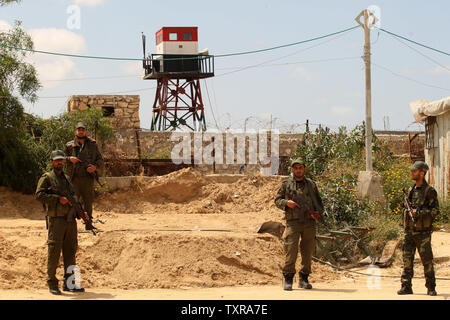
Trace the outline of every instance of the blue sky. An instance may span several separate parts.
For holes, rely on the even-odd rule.
[[[450,1],[225,1],[142,1],[96,0],[24,0],[20,3],[0,8],[0,29],[5,29],[19,19],[34,38],[36,49],[91,55],[141,58],[142,54],[140,33],[144,31],[147,36],[147,51],[155,52],[154,34],[162,26],[199,26],[199,49],[208,48],[211,55],[258,49],[299,41],[344,29],[356,25],[354,19],[360,11],[371,5],[377,5],[381,10],[381,27],[449,53]],[[216,77],[207,80],[209,99],[203,82],[203,92],[207,121],[210,128],[214,128],[213,112],[221,130],[226,127],[242,128],[245,119],[250,116],[247,127],[259,127],[273,117],[275,126],[283,130],[307,121],[324,124],[334,129],[342,125],[352,127],[364,120],[364,66],[361,57],[363,50],[363,31],[359,28],[343,35],[297,46],[257,54],[216,59]],[[450,95],[450,57],[411,45],[421,53],[447,67],[443,68],[385,33],[373,29],[371,33],[372,47],[372,62],[382,67],[372,66],[372,116],[374,129],[384,129],[383,117],[389,117],[390,128],[395,130],[420,129],[418,125],[409,126],[414,120],[409,108],[409,102],[420,99],[436,100]],[[33,105],[25,103],[26,111],[46,117],[58,114],[66,109],[66,96],[77,94],[97,94],[138,90],[128,93],[141,95],[140,117],[142,127],[149,129],[156,82],[140,79],[140,62],[106,61],[51,57],[35,54],[31,59],[38,69],[44,88],[38,93],[42,98]],[[67,22],[71,15],[66,10],[75,3],[80,9],[80,29],[68,29]],[[254,64],[262,64],[257,67],[229,73]]]

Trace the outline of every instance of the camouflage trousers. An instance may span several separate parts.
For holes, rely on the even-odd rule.
[[[307,275],[311,274],[311,267],[312,257],[314,253],[316,243],[315,239],[316,235],[316,222],[306,223],[301,223],[295,219],[290,221],[287,221],[286,232],[284,239],[285,257],[285,263],[283,269],[282,268],[283,275],[287,276],[294,275],[296,272],[295,266],[299,249],[299,242],[300,240],[301,266],[300,273]]]
[[[67,279],[70,275],[66,272],[70,266],[76,264],[75,256],[78,244],[77,239],[77,224],[75,219],[69,223],[65,217],[50,217],[48,227],[48,242],[47,240],[48,248],[47,273],[48,277],[47,282],[50,288],[58,286],[58,281],[56,277],[56,271],[59,264],[59,261],[62,251],[64,267],[64,279]]]
[[[72,181],[74,188],[75,193],[79,201],[81,202],[89,217],[92,221],[92,216],[94,196],[94,178],[89,176],[84,177],[74,177]]]
[[[403,272],[401,278],[401,282],[405,284],[411,285],[411,281],[414,273],[413,263],[416,249],[418,250],[424,269],[424,273],[426,281],[426,287],[433,289],[435,288],[435,276],[433,264],[433,255],[431,245],[431,232],[412,233],[411,231],[406,230],[403,247]]]

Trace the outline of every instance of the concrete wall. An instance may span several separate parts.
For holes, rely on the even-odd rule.
[[[159,155],[168,155],[178,141],[171,141],[172,132],[159,132],[143,131],[139,130],[138,132],[140,143],[141,154],[145,157],[156,157]],[[411,149],[411,147],[415,149],[423,152],[425,138],[423,133],[416,136],[413,140],[410,147],[409,139],[415,134],[408,135],[408,132],[381,131],[376,133],[378,138],[388,142],[395,156],[400,156],[409,157]],[[136,130],[126,130],[118,129],[116,136],[118,139],[116,143],[110,147],[120,151],[124,157],[137,158],[138,143],[137,142]],[[303,133],[281,133],[279,137],[279,151],[281,156],[290,156],[295,152],[298,145],[303,139]],[[226,146],[226,139],[223,137],[224,145],[224,149]],[[210,143],[204,142],[203,147]],[[190,136],[193,137],[193,132]]]
[[[171,140],[173,132],[155,132],[138,130],[122,129],[118,129],[116,135],[117,139],[114,143],[107,145],[103,153],[106,158],[131,158],[138,159],[138,150],[140,150],[141,158],[146,159],[156,158],[163,159],[167,159],[171,158],[171,152],[175,145],[179,144],[179,140]],[[424,159],[423,151],[424,141],[424,134],[405,132],[384,131],[380,132],[376,132],[377,137],[387,142],[395,155],[409,158],[411,152],[416,155],[412,159]],[[226,164],[226,139],[222,134],[222,139],[224,152],[223,159],[223,164],[216,163],[215,168],[215,172],[219,174],[236,174],[240,172],[249,173],[256,173],[261,171],[261,166],[258,160],[256,164],[249,161],[249,150],[253,153],[257,151],[247,141],[245,147],[245,157],[247,164],[244,168],[241,164]],[[292,156],[295,152],[298,145],[303,140],[303,133],[290,134],[286,133],[279,134],[279,154],[282,159],[280,160],[283,167],[279,174],[286,174],[286,159]],[[195,167],[205,173],[213,173],[213,165],[200,164]],[[192,157],[194,152],[194,133],[190,132],[190,136]],[[234,162],[237,162],[237,145],[235,140],[234,154]],[[203,148],[211,143],[209,139],[205,139],[202,144]],[[216,143],[220,140],[216,135]],[[408,142],[414,137],[412,143]],[[270,146],[270,138],[267,144]]]

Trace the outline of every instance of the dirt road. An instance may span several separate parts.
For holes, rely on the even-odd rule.
[[[347,279],[325,283],[315,283],[313,290],[295,289],[290,292],[283,291],[280,286],[258,286],[182,289],[132,289],[128,290],[89,288],[84,294],[66,293],[62,296],[53,296],[46,290],[0,290],[0,299],[6,299],[10,300],[21,299],[66,300],[77,300],[81,299],[92,300],[116,299],[125,300],[197,300],[244,300],[248,299],[261,300],[301,300],[305,299],[318,300],[435,300],[448,300],[450,296],[450,282],[438,281],[437,286],[438,296],[434,297],[427,296],[423,280],[413,280],[414,295],[400,296],[395,293],[399,288],[399,281],[381,280],[380,289],[368,289],[366,279],[354,280]]]

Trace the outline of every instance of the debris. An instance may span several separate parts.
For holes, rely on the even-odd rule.
[[[273,235],[279,238],[281,238],[284,232],[285,228],[285,226],[279,222],[271,221],[267,221],[262,224],[259,228],[257,232],[258,233],[268,233]]]
[[[392,240],[388,241],[383,250],[382,255],[381,257],[371,257],[369,256],[360,261],[359,262],[360,265],[366,265],[370,264],[372,265],[376,265],[382,268],[388,267],[392,264],[395,252],[400,242],[400,240]]]

